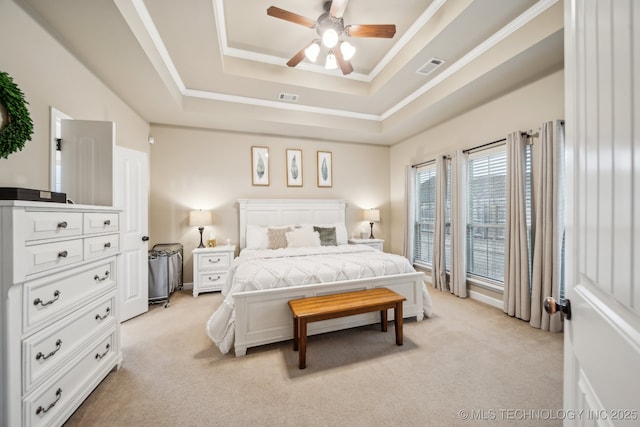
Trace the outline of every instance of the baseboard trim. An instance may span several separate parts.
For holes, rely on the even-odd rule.
[[[190,283],[183,283],[183,289],[186,290],[193,290],[193,282],[188,282]]]
[[[469,298],[482,302],[499,309],[503,310],[503,301],[488,296],[483,294],[476,291],[469,290]]]

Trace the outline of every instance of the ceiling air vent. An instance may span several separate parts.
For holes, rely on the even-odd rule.
[[[417,70],[417,73],[423,75],[428,75],[443,64],[445,61],[441,59],[435,58],[431,58],[429,61]]]
[[[299,97],[297,94],[279,93],[278,98],[279,100],[284,101],[293,102],[297,102]]]

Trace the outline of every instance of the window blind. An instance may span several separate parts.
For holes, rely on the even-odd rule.
[[[424,264],[429,266],[432,264],[433,256],[434,226],[435,222],[435,184],[436,172],[435,163],[416,168],[416,181],[414,239],[414,262]]]
[[[499,282],[504,282],[504,253],[506,218],[506,150],[504,146],[469,154],[469,159],[467,184],[468,188],[467,213],[467,272],[472,275],[483,277]]]

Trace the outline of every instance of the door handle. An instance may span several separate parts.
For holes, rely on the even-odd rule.
[[[564,303],[557,302],[553,297],[546,297],[543,304],[546,312],[551,315],[557,313],[558,311],[564,313],[567,320],[571,320],[571,307],[570,300],[566,299]]]
[[[142,236],[142,241],[145,242],[149,240],[149,236]]]

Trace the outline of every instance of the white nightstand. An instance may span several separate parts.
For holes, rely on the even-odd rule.
[[[366,245],[371,247],[380,251],[383,251],[383,247],[384,241],[383,239],[367,239],[351,238],[347,240],[349,244],[353,244]]]
[[[196,297],[203,292],[219,291],[223,288],[228,270],[234,257],[235,249],[235,245],[225,245],[215,247],[197,248],[192,251],[193,257],[193,296]]]

